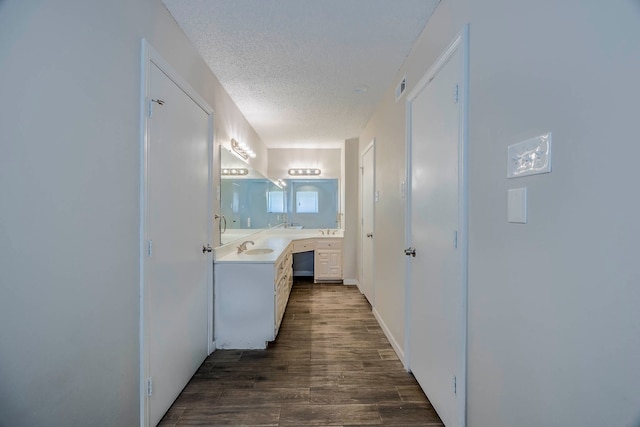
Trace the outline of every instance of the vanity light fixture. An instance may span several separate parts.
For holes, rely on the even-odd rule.
[[[221,172],[222,175],[237,176],[241,176],[248,175],[248,169],[244,168],[223,168]]]
[[[238,142],[234,139],[231,139],[231,147],[233,151],[246,161],[250,158],[255,158],[256,154],[247,144]]]
[[[316,168],[292,168],[288,170],[288,174],[294,176],[318,176],[321,174],[321,170]]]

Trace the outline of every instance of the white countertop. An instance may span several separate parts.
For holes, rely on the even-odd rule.
[[[247,236],[247,240],[253,241],[255,245],[247,244],[247,250],[254,249],[268,248],[273,249],[272,253],[251,255],[244,253],[237,254],[237,247],[242,241],[236,241],[214,249],[214,263],[274,263],[291,242],[295,240],[310,239],[342,239],[344,236],[343,230],[339,230],[331,229],[330,232],[335,232],[335,234],[327,234],[327,230],[322,230],[325,234],[323,234],[317,229],[305,230],[307,229],[274,229],[252,236]]]

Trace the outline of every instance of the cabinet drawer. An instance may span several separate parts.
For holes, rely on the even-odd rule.
[[[276,271],[275,277],[276,283],[282,275],[289,271],[292,265],[293,258],[290,252],[282,256],[280,260],[276,263],[275,268],[275,273]]]
[[[297,253],[309,251],[312,251],[316,249],[316,244],[315,240],[305,239],[307,240],[303,240],[295,241],[293,243],[293,253]]]
[[[330,267],[328,277],[342,279],[342,268],[339,266],[335,267]]]
[[[318,239],[316,246],[318,249],[341,249],[342,247],[342,240],[341,240],[340,240]]]

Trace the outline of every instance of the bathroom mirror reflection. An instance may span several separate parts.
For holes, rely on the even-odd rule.
[[[339,183],[338,179],[287,179],[285,187],[287,207],[287,217],[289,227],[306,228],[332,229],[341,228],[340,222],[341,218],[339,207]]]
[[[218,223],[221,235],[221,244],[226,244],[242,238],[261,230],[277,226],[284,222],[286,209],[284,191],[277,185],[256,171],[225,148],[221,146],[220,155],[221,166],[220,205],[220,216]]]

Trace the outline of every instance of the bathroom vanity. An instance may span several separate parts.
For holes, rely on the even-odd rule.
[[[214,264],[215,322],[215,339],[217,348],[245,349],[266,348],[267,342],[274,340],[280,327],[293,282],[292,267],[292,256],[289,243],[277,252],[275,250],[269,254],[247,255],[235,257],[236,261],[220,261]],[[276,254],[277,258],[273,260],[270,254]]]
[[[235,245],[217,248],[214,254],[214,330],[216,349],[263,349],[276,338],[286,307],[292,287],[293,279],[292,261],[294,252],[315,251],[315,269],[314,282],[342,281],[342,234],[322,235],[316,230],[292,233],[282,229],[254,239],[255,243],[246,245],[247,250],[238,253]]]
[[[322,237],[307,238],[293,241],[292,250],[293,254],[314,251],[314,264],[313,275],[315,283],[330,282],[341,282],[343,279],[342,258],[343,260],[342,247],[342,238],[335,238],[335,235],[320,236]]]

